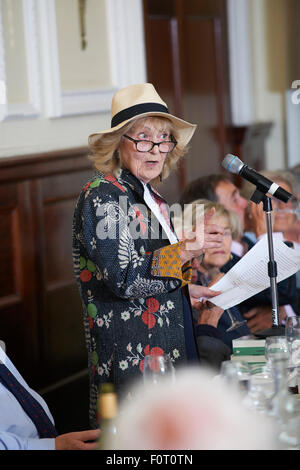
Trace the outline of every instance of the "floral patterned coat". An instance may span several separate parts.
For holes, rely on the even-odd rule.
[[[122,170],[118,178],[100,173],[96,173],[80,194],[75,210],[73,224],[73,256],[74,270],[82,301],[90,377],[90,420],[93,427],[97,427],[96,408],[99,387],[102,382],[113,382],[118,392],[132,380],[142,376],[145,355],[160,353],[168,354],[175,363],[186,359],[182,297],[181,288],[189,282],[191,277],[190,265],[181,266],[179,255],[179,243],[171,245],[158,221],[146,205],[143,198],[144,187],[128,170]]]

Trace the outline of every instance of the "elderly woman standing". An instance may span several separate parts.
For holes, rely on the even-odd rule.
[[[191,244],[188,236],[179,242],[169,218],[168,207],[164,200],[153,188],[152,184],[165,179],[178,160],[185,152],[196,126],[170,115],[167,107],[150,83],[125,87],[115,94],[112,103],[112,117],[111,128],[91,135],[89,141],[96,172],[81,193],[74,213],[73,236],[74,268],[83,305],[85,330],[89,361],[90,381],[90,418],[92,426],[96,426],[96,407],[99,385],[107,381],[114,383],[118,391],[122,391],[129,381],[142,375],[145,356],[151,354],[168,354],[175,363],[201,360],[201,352],[197,348],[197,336],[209,335],[209,348],[214,335],[217,343],[219,339],[215,326],[223,311],[216,307],[210,310],[202,308],[202,323],[206,323],[206,331],[201,331],[201,321],[195,330],[193,325],[190,300],[214,295],[209,289],[191,285],[190,298],[188,284],[191,278],[191,259],[203,253],[203,249],[220,245],[222,229],[216,226],[207,224],[203,233],[197,234]]]

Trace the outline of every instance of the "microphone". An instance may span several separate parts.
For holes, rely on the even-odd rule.
[[[231,154],[227,154],[223,161],[222,165],[226,170],[234,174],[238,174],[239,175],[256,186],[258,190],[264,194],[268,193],[285,203],[289,201],[292,196],[292,194],[285,190],[277,184],[265,177],[243,163],[238,157]]]

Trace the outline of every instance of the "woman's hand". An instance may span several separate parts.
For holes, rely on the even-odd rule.
[[[215,248],[220,248],[222,244],[223,238],[224,228],[218,225],[214,224],[208,224],[211,218],[215,212],[215,208],[213,208],[205,214],[204,219],[204,224],[200,223],[196,224],[193,232],[183,233],[180,257],[183,265],[188,261],[203,254],[206,249]]]
[[[197,309],[200,313],[197,324],[200,325],[209,325],[214,327],[217,328],[219,320],[222,315],[224,311],[222,308],[216,306],[210,302],[208,301],[204,301],[206,302],[200,302]]]
[[[189,291],[191,303],[192,307],[199,309],[199,304],[203,304],[200,301],[201,298],[211,298],[221,294],[221,292],[219,291],[213,291],[208,287],[206,287],[194,284],[189,284],[188,287],[189,287]]]
[[[222,293],[219,291],[213,291],[208,287],[193,284],[189,284],[189,291],[192,307],[199,311],[200,313],[198,320],[198,325],[205,324],[217,327],[220,318],[224,310],[214,305],[210,302],[206,300],[199,300],[205,298],[212,298]]]

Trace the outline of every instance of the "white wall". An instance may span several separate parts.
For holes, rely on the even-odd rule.
[[[287,46],[287,12],[285,0],[251,0],[250,4],[251,12],[251,31],[253,74],[254,104],[254,119],[259,122],[269,121],[273,122],[273,127],[271,135],[266,144],[266,165],[268,169],[285,168],[286,158],[285,127],[285,94],[288,84],[288,58],[286,54]]]
[[[142,0],[86,0],[86,22],[87,44],[86,50],[81,50],[78,0],[0,0],[0,157],[26,154],[87,145],[87,138],[90,133],[110,127],[110,107],[112,95],[117,89],[132,83],[140,83],[146,81],[146,73],[142,8]],[[6,90],[6,96],[3,96],[3,86]]]
[[[273,128],[270,136],[266,142],[266,169],[284,168],[288,162],[286,139],[286,91],[291,87],[292,79],[290,73],[292,62],[296,58],[288,52],[291,47],[290,25],[294,6],[292,2],[284,0],[228,0],[229,40],[231,56],[230,63],[233,122],[237,125],[266,122],[273,122]]]

